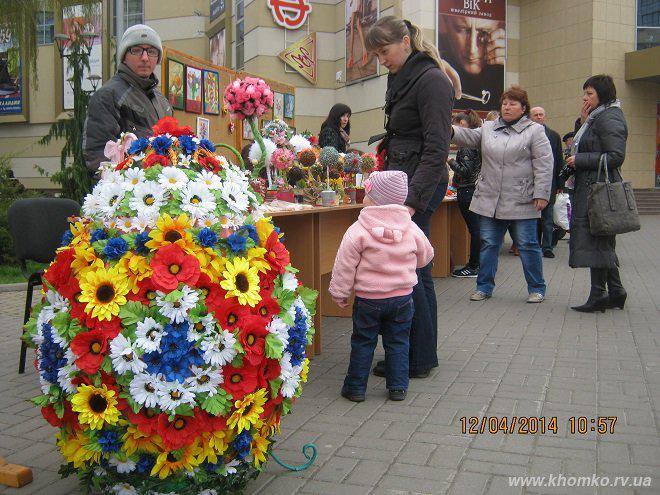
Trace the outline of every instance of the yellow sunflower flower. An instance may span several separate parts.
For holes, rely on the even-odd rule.
[[[118,403],[115,391],[107,388],[104,383],[100,388],[89,385],[82,385],[78,387],[77,392],[71,400],[73,411],[78,413],[78,419],[81,424],[89,424],[91,429],[101,429],[105,423],[113,425],[117,423],[119,419],[119,412],[117,408]]]
[[[238,300],[239,304],[254,307],[261,299],[259,283],[259,277],[257,269],[251,266],[246,258],[236,257],[233,261],[227,260],[224,271],[222,275],[224,279],[220,282],[221,287],[227,291],[228,296],[236,296]]]
[[[90,246],[85,247],[81,246],[75,247],[74,254],[74,259],[71,265],[73,271],[75,275],[82,275],[89,269],[96,269],[105,267],[102,259],[97,256],[95,250]]]
[[[265,245],[267,240],[271,233],[275,229],[271,221],[271,217],[265,217],[258,220],[255,225],[257,233],[259,237],[261,245]]]
[[[84,468],[88,462],[93,464],[100,463],[101,452],[93,450],[88,447],[90,443],[90,439],[84,434],[82,430],[75,430],[72,436],[64,438],[61,432],[56,434],[57,443],[63,456],[68,463],[73,463],[75,468]]]
[[[165,479],[170,475],[182,469],[186,469],[187,471],[191,471],[200,464],[199,455],[202,450],[199,445],[199,441],[196,442],[182,449],[175,451],[170,451],[162,452],[158,457],[154,466],[151,471],[150,476],[158,475],[159,479]]]
[[[216,431],[212,432],[204,432],[200,435],[201,439],[201,452],[198,457],[199,463],[207,461],[211,464],[215,464],[218,463],[218,456],[222,456],[229,446],[228,432],[224,431]]]
[[[130,251],[129,250],[121,259],[117,265],[119,272],[127,276],[129,281],[129,288],[134,294],[139,292],[138,282],[148,277],[151,277],[153,271],[151,266],[145,257],[137,255]]]
[[[264,411],[263,407],[267,399],[266,394],[266,389],[261,388],[256,392],[245,396],[242,400],[237,400],[234,405],[236,409],[227,421],[227,425],[232,428],[236,428],[238,434],[244,430],[249,430],[254,425],[260,427],[262,422],[259,417]]]
[[[125,295],[129,292],[129,286],[125,276],[121,273],[117,267],[108,269],[100,268],[93,270],[87,270],[80,282],[81,294],[79,298],[80,302],[86,302],[85,311],[100,320],[111,320],[113,316],[119,315],[120,307],[127,302]]]
[[[73,247],[78,246],[88,246],[90,238],[90,234],[86,226],[83,222],[75,222],[70,225],[70,230],[73,235],[73,238],[69,245],[69,246]]]
[[[172,219],[169,214],[165,214],[157,220],[156,227],[150,233],[151,240],[144,245],[153,250],[165,245],[176,244],[186,251],[190,253],[194,243],[191,234],[186,230],[191,228],[192,224],[189,217],[185,214],[179,215],[176,219]]]
[[[155,454],[163,450],[162,440],[159,435],[147,435],[142,432],[134,425],[129,425],[122,438],[123,443],[122,450],[129,456],[133,455],[136,451]]]
[[[271,268],[268,262],[264,258],[265,253],[266,255],[267,249],[260,247],[251,248],[247,251],[247,255],[250,266],[256,268],[259,272],[266,273]]]
[[[195,244],[191,246],[191,252],[198,260],[200,264],[200,268],[202,272],[209,276],[212,282],[217,283],[221,278],[225,263],[225,258],[219,255],[211,248],[205,248]]]
[[[255,435],[251,444],[251,450],[253,455],[255,467],[259,468],[262,463],[266,461],[266,453],[271,442],[268,439],[267,433],[262,435]]]
[[[303,363],[303,367],[301,371],[300,377],[302,382],[305,383],[307,382],[309,369],[309,362],[311,361],[307,357]]]

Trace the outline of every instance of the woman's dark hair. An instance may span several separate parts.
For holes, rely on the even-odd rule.
[[[500,102],[500,107],[505,99],[517,101],[524,107],[524,111],[523,115],[529,116],[530,111],[530,107],[528,95],[526,91],[520,87],[515,85],[510,87],[501,95]]]
[[[321,130],[327,126],[337,129],[341,128],[340,127],[340,119],[344,114],[348,113],[350,118],[352,113],[350,107],[342,103],[336,103],[331,109],[326,119],[321,126]],[[350,119],[347,125],[343,130],[348,134],[350,134]]]
[[[588,78],[583,85],[583,91],[589,87],[593,88],[598,95],[599,103],[600,105],[610,103],[615,101],[617,97],[616,94],[616,88],[613,80],[611,76],[603,74],[598,74]]]

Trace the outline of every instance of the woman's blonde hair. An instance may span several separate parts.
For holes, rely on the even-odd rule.
[[[444,69],[444,65],[437,49],[433,44],[424,39],[421,29],[417,26],[409,21],[398,18],[394,16],[386,16],[379,19],[368,32],[365,39],[365,45],[368,51],[373,51],[386,45],[401,42],[405,36],[409,36],[411,41],[411,48],[415,51],[422,52],[429,56],[440,68]]]

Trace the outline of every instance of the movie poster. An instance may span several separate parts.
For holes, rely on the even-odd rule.
[[[22,113],[22,80],[20,54],[11,32],[5,28],[0,28],[0,115],[17,114]]]
[[[346,83],[351,83],[378,75],[378,63],[376,57],[367,52],[365,45],[365,36],[369,29],[374,25],[378,18],[379,0],[346,0],[345,18],[346,22]]]
[[[504,89],[506,46],[506,0],[438,0],[438,48],[443,59],[447,63],[457,72],[461,82],[463,97],[455,102],[454,108],[458,110],[472,109],[483,113],[499,109],[499,100]]]

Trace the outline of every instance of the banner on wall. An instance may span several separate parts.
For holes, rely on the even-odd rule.
[[[22,75],[20,55],[17,44],[14,39],[11,32],[5,28],[0,28],[0,115],[17,114],[22,113],[23,107],[22,103],[23,95]]]
[[[225,29],[222,29],[217,33],[210,38],[210,49],[211,61],[213,65],[220,66],[225,66]]]
[[[499,100],[504,89],[506,46],[506,0],[438,0],[438,48],[443,59],[447,63],[456,71],[461,81],[463,97],[455,102],[454,108],[460,110],[471,109],[485,112],[499,109]]]
[[[346,82],[351,83],[378,75],[378,66],[376,57],[367,52],[365,45],[365,36],[369,29],[374,25],[378,18],[379,0],[346,0],[345,19],[346,45]]]
[[[85,17],[83,14],[83,6],[77,6],[68,7],[63,10],[63,28],[64,34],[68,35],[73,31],[73,27],[75,23],[83,24],[85,32],[93,32],[97,35],[93,42],[93,46],[89,58],[89,70],[85,69],[83,71],[82,89],[90,92],[94,89],[87,76],[94,75],[102,76],[102,40],[103,36],[102,21],[102,3],[95,4],[91,17]],[[69,70],[69,63],[68,58],[63,58],[63,104],[65,110],[71,110],[74,106],[74,101],[73,90],[68,80],[73,74]]]
[[[213,21],[224,13],[225,9],[225,0],[210,0],[210,21]]]
[[[292,44],[278,55],[283,60],[310,82],[315,85],[317,81],[317,60],[316,37],[316,33],[312,33]]]

